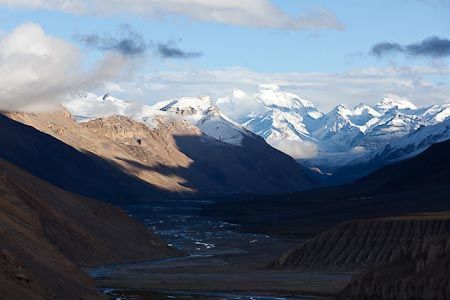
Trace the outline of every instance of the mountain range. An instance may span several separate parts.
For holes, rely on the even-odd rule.
[[[237,115],[236,121],[248,129],[262,136],[272,145],[290,154],[304,165],[318,169],[322,172],[331,174],[337,172],[340,168],[367,163],[374,159],[378,160],[378,166],[388,163],[394,158],[387,153],[397,152],[396,160],[405,158],[419,153],[435,142],[442,141],[449,137],[446,133],[444,121],[450,116],[450,104],[445,104],[419,108],[411,102],[406,99],[391,95],[381,100],[373,106],[362,103],[352,108],[340,104],[327,113],[322,113],[310,102],[292,93],[286,92],[276,85],[262,85],[260,91],[253,96],[249,96],[241,91],[234,91],[232,95],[218,100],[217,104],[225,114],[236,115],[236,111],[245,111],[245,107],[242,102],[253,103],[252,112]],[[436,133],[434,138],[425,139],[425,135],[418,132],[428,126],[434,126],[430,130]],[[365,175],[371,171],[366,169]],[[282,147],[284,142],[288,147]]]
[[[8,116],[18,122],[14,123],[4,116],[4,134],[10,138],[4,140],[5,147],[0,150],[0,154],[36,175],[43,176],[54,184],[77,193],[116,203],[146,201],[156,198],[220,197],[224,195],[278,193],[286,191],[298,191],[313,187],[315,183],[314,174],[308,169],[299,165],[289,156],[271,147],[260,137],[248,131],[239,138],[239,145],[222,141],[204,133],[200,128],[182,119],[173,117],[165,111],[148,119],[143,118],[141,122],[129,117],[113,115],[94,119],[84,118],[82,122],[75,122],[68,110],[62,109],[56,112],[42,113],[9,113]],[[221,124],[226,125],[225,130],[234,130],[240,126],[226,123],[220,116],[211,111],[211,115],[201,117],[199,121],[202,128],[209,126],[214,130]],[[33,143],[33,147],[8,147],[11,143],[24,144],[31,140],[28,135],[37,139],[41,136],[38,142]],[[46,156],[45,160],[34,160],[35,152],[42,152]],[[93,177],[100,182],[89,179],[88,174],[99,174]],[[33,131],[23,123],[39,130]],[[77,171],[66,172],[70,167]],[[59,157],[55,157],[53,153],[60,153]]]
[[[259,136],[265,139],[269,145],[292,156],[302,165],[322,175],[322,180],[329,184],[345,183],[366,175],[384,165],[411,157],[420,153],[433,144],[450,138],[448,117],[450,116],[450,104],[436,105],[419,108],[408,100],[392,95],[386,97],[372,106],[362,103],[353,108],[340,104],[327,113],[320,112],[313,103],[294,94],[283,90],[278,85],[261,85],[259,91],[254,95],[250,96],[239,90],[235,90],[230,96],[219,98],[214,102],[208,97],[186,97],[158,102],[153,105],[143,105],[118,99],[109,95],[99,96],[89,93],[69,97],[64,105],[74,116],[76,120],[83,122],[100,117],[115,115],[124,115],[154,128],[156,119],[160,117],[171,118],[176,117],[199,129],[203,134],[223,143],[241,147],[244,140],[257,141]]]

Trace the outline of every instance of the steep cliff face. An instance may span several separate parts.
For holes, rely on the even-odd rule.
[[[71,300],[100,298],[95,289],[93,281],[78,266],[92,266],[143,259],[157,259],[179,254],[158,237],[149,231],[141,224],[133,220],[123,211],[110,205],[76,195],[57,188],[27,173],[4,160],[0,160],[0,289],[0,299],[66,299]]]
[[[427,216],[425,217],[404,217],[368,220],[351,221],[337,226],[305,242],[298,247],[284,254],[273,263],[273,267],[285,269],[293,268],[305,270],[352,271],[359,271],[364,270],[373,266],[393,262],[406,257],[412,253],[421,253],[429,244],[437,239],[450,237],[450,216]]]

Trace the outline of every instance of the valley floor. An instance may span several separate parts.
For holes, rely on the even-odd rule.
[[[232,264],[223,257],[215,256],[211,257],[190,257],[186,259],[149,265],[144,263],[124,266],[117,266],[107,274],[103,274],[96,278],[99,287],[119,290],[138,291],[163,291],[167,292],[182,291],[186,293],[199,293],[203,294],[216,292],[246,295],[253,295],[279,297],[299,297],[303,295],[333,296],[340,292],[348,285],[351,275],[343,273],[306,273],[290,271],[276,271],[252,269],[244,265]],[[244,268],[237,271],[239,266]]]
[[[87,270],[96,280],[98,287],[119,290],[128,290],[128,294],[145,294],[153,300],[156,292],[175,293],[170,297],[181,298],[186,294],[198,293],[197,298],[213,299],[217,296],[222,299],[238,299],[254,298],[258,295],[269,300],[268,295],[277,298],[311,299],[313,295],[332,296],[343,290],[350,283],[351,273],[305,273],[293,271],[274,271],[267,268],[268,263],[280,254],[296,245],[298,241],[258,234],[244,233],[235,225],[207,218],[199,213],[202,207],[211,203],[207,201],[193,201],[185,202],[176,201],[172,202],[154,202],[150,204],[129,207],[125,207],[131,215],[143,221],[146,225],[165,237],[168,242],[187,252],[186,257],[129,264],[108,266]],[[217,292],[229,294],[216,295]]]

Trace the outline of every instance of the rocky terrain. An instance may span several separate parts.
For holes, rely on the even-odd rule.
[[[184,120],[160,116],[152,120],[152,126],[121,116],[113,116],[76,123],[65,109],[58,112],[38,114],[12,113],[8,115],[15,120],[34,127],[85,153],[91,153],[117,167],[123,172],[147,184],[152,190],[140,194],[137,198],[161,196],[170,197],[189,197],[203,195],[213,196],[228,195],[238,193],[271,193],[300,190],[313,186],[314,180],[309,170],[301,167],[291,158],[267,145],[263,139],[257,136],[249,138],[243,137],[241,146],[223,142],[202,133],[200,129]]]
[[[157,259],[180,254],[150,232],[141,224],[133,220],[123,211],[110,205],[76,195],[55,187],[29,174],[4,160],[0,160],[0,264],[2,271],[0,275],[0,299],[93,299],[99,298],[93,282],[79,267],[91,266],[144,259]]]

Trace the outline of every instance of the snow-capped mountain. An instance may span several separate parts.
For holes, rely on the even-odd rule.
[[[263,138],[255,134],[223,115],[217,107],[213,105],[209,97],[186,97],[159,102],[153,105],[140,105],[131,102],[126,109],[122,109],[123,103],[119,101],[110,101],[109,96],[95,97],[75,98],[66,102],[65,106],[71,112],[78,115],[77,119],[82,128],[91,128],[98,135],[103,134],[122,144],[129,144],[134,147],[126,147],[124,156],[130,155],[139,159],[139,163],[150,167],[144,170],[153,170],[147,175],[140,172],[145,180],[150,180],[152,184],[184,190],[200,191],[210,193],[277,193],[289,191],[296,191],[316,186],[317,176],[310,170],[296,163],[292,158],[268,145]],[[98,118],[106,115],[97,115],[93,104],[111,106],[108,118]],[[44,129],[48,127],[44,121]]]
[[[377,151],[372,155],[372,159],[381,160],[389,163],[415,156],[426,150],[430,145],[450,139],[450,119],[448,119],[443,122],[428,126],[423,126],[415,131],[400,139],[394,141],[390,143],[383,148]]]
[[[260,90],[254,97],[250,97],[241,91],[234,91],[232,96],[221,98],[215,104],[226,114],[235,115],[235,111],[242,114],[235,120],[249,130],[263,137],[268,143],[281,150],[290,154],[296,158],[303,157],[307,157],[312,151],[308,147],[304,147],[307,153],[294,153],[299,151],[295,151],[299,146],[312,145],[318,143],[312,135],[312,131],[317,127],[317,121],[324,115],[316,109],[312,103],[292,93],[282,91],[277,85],[262,85]],[[244,107],[240,108],[244,102]]]
[[[156,126],[154,120],[155,116],[166,116],[164,117],[176,116],[182,118],[191,124],[197,126],[203,133],[220,141],[234,145],[240,145],[245,136],[250,137],[256,137],[253,133],[221,114],[218,108],[212,104],[211,100],[208,96],[200,97],[187,97],[159,102],[153,105],[142,105],[118,99],[107,94],[100,96],[90,93],[83,94],[69,97],[63,104],[76,119],[81,122],[88,121],[92,119],[114,115],[122,115],[131,117],[136,120],[143,122],[152,127]]]
[[[246,137],[254,138],[258,135],[265,139],[272,146],[292,156],[311,168],[318,168],[324,173],[333,173],[345,167],[377,160],[377,166],[381,162],[408,157],[425,149],[433,143],[448,139],[447,130],[444,125],[450,116],[450,104],[438,105],[422,108],[418,108],[409,100],[392,95],[388,95],[373,106],[362,103],[352,108],[340,104],[327,113],[323,113],[316,108],[313,103],[293,93],[288,92],[275,85],[261,85],[259,91],[252,96],[236,89],[230,96],[219,98],[215,103],[208,97],[185,97],[159,102],[153,105],[139,105],[115,98],[109,95],[99,96],[87,93],[71,98],[64,105],[80,122],[98,117],[110,115],[125,115],[154,126],[153,119],[158,115],[179,117],[197,127],[206,135],[223,142],[234,145],[241,145]]]
[[[405,110],[405,109],[416,110],[417,108],[415,105],[406,99],[399,97],[395,95],[388,95],[390,96],[386,97],[376,104],[375,107],[376,111],[383,113],[387,111],[392,109]]]
[[[180,116],[190,123],[198,127],[206,134],[218,140],[229,144],[240,145],[245,136],[253,136],[253,134],[242,126],[223,115],[221,113],[218,107],[213,105],[210,98],[206,96],[202,97],[186,97],[178,99],[159,102],[152,106],[153,109],[173,114]]]
[[[77,121],[87,121],[94,118],[102,117],[112,115],[126,115],[128,110],[133,106],[130,102],[113,97],[109,94],[98,96],[92,93],[87,92],[68,96],[63,105],[70,111]]]
[[[334,175],[333,182],[337,184],[351,181],[366,175],[383,166],[413,157],[423,152],[434,144],[445,141],[450,139],[450,118],[444,121],[433,125],[423,126],[401,138],[392,141],[372,151],[356,157],[352,160],[348,160],[341,168],[337,169]]]
[[[304,153],[298,153],[293,157],[301,159],[303,163],[311,167],[319,167],[323,172],[332,173],[337,169],[354,161],[367,158],[380,149],[413,133],[420,128],[441,123],[450,116],[450,105],[435,105],[425,108],[418,108],[409,100],[393,95],[388,95],[373,106],[362,103],[353,108],[339,105],[325,114],[316,109],[312,103],[292,93],[283,91],[280,87],[273,85],[263,85],[255,95],[247,95],[241,91],[236,91],[230,96],[219,99],[216,104],[224,112],[236,117],[236,112],[241,112],[235,119],[246,128],[263,137],[272,145],[292,155],[296,149]],[[296,144],[289,143],[289,150],[277,146],[287,141],[296,141]],[[306,151],[304,145],[309,147]]]

